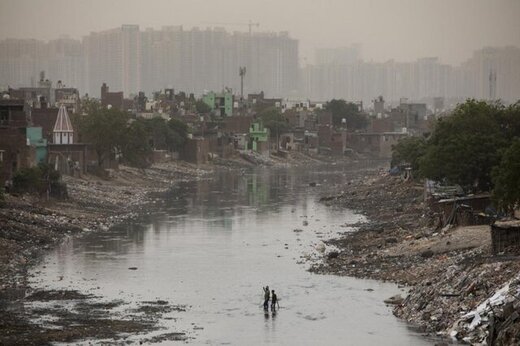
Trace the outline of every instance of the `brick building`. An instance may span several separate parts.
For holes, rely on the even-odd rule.
[[[26,133],[29,123],[29,114],[24,110],[25,101],[17,99],[4,99],[0,101],[0,186],[4,186],[6,180],[11,181],[13,176],[16,171],[22,168],[34,166],[36,163],[36,152],[35,148],[31,146]]]
[[[49,108],[45,107],[45,108],[36,109],[32,109],[31,113],[31,117],[33,126],[42,128],[42,135],[49,143],[53,143],[53,130],[55,125],[59,110],[59,108],[53,108],[55,107]]]
[[[107,84],[103,83],[101,87],[101,105],[106,108],[110,105],[112,107],[116,109],[123,110],[124,108],[124,101],[123,92],[110,92]]]

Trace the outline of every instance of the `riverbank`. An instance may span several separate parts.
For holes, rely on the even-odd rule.
[[[449,229],[438,229],[435,217],[427,208],[424,202],[422,185],[414,182],[404,182],[398,177],[380,175],[367,175],[350,182],[341,194],[322,198],[327,205],[345,207],[366,215],[369,221],[362,224],[344,225],[348,230],[342,237],[328,241],[328,245],[336,247],[338,251],[329,251],[323,263],[314,266],[311,270],[315,272],[391,281],[411,288],[409,295],[402,300],[397,297],[390,302],[397,303],[393,314],[431,333],[448,336],[457,340],[474,343],[485,343],[491,329],[494,345],[506,345],[518,343],[519,318],[511,318],[512,312],[503,307],[510,302],[513,310],[520,307],[511,295],[504,294],[504,300],[494,306],[496,318],[492,322],[481,310],[478,321],[474,311],[479,305],[506,285],[512,290],[517,290],[516,278],[520,270],[520,260],[516,257],[496,257],[491,255],[489,226],[460,227]]]
[[[48,200],[32,195],[6,195],[5,207],[0,209],[0,293],[4,290],[23,285],[25,269],[38,259],[42,251],[49,249],[66,236],[82,232],[102,231],[137,216],[148,208],[153,208],[157,194],[171,188],[174,184],[184,181],[191,181],[204,178],[216,169],[246,169],[264,165],[276,167],[317,164],[323,163],[323,159],[315,158],[299,153],[291,153],[285,157],[277,156],[266,157],[252,154],[237,155],[231,159],[217,160],[209,164],[199,166],[182,161],[156,164],[146,169],[139,169],[121,165],[118,170],[108,170],[109,176],[105,178],[87,174],[79,178],[68,176],[62,178],[67,186],[69,198],[62,200],[52,199]]]
[[[41,251],[48,249],[58,242],[65,236],[81,232],[105,230],[134,216],[154,203],[154,194],[166,190],[175,183],[185,180],[201,179],[212,170],[208,167],[202,168],[183,162],[174,162],[155,165],[147,169],[139,169],[123,166],[118,170],[109,170],[109,178],[105,179],[91,175],[84,175],[78,178],[63,175],[63,180],[67,186],[69,198],[62,200],[53,199],[49,200],[30,195],[6,195],[5,207],[0,209],[0,291],[23,283],[23,274],[27,266],[37,259]]]
[[[152,314],[146,314],[148,305],[157,306],[154,302],[143,302],[145,316],[130,315],[123,319],[110,317],[108,311],[119,306],[124,302],[102,302],[92,301],[91,297],[75,291],[43,291],[33,292],[27,283],[27,269],[41,259],[43,254],[58,244],[67,236],[89,232],[103,231],[152,210],[160,195],[177,183],[207,178],[214,168],[209,166],[201,167],[179,161],[159,164],[145,170],[122,166],[116,171],[110,169],[108,179],[86,174],[79,178],[64,176],[63,181],[67,184],[68,198],[63,200],[47,200],[29,195],[6,195],[5,206],[0,209],[0,344],[46,344],[53,341],[69,341],[97,336],[115,338],[120,333],[137,332],[156,329],[155,321],[157,313],[167,312],[174,308],[167,302],[159,304],[160,311],[153,309]],[[80,307],[75,311],[54,311],[52,307],[31,309],[32,303],[44,304],[63,299],[77,301]],[[30,322],[42,315],[56,316],[56,325],[44,326]]]
[[[79,178],[67,176],[62,177],[68,191],[68,198],[63,200],[46,199],[26,194],[20,195],[6,195],[5,205],[0,210],[0,344],[44,344],[54,341],[70,341],[95,337],[117,338],[120,333],[137,333],[156,330],[159,315],[173,311],[180,311],[178,302],[162,302],[158,305],[154,302],[140,302],[140,308],[127,309],[124,318],[111,313],[111,309],[120,309],[128,304],[122,301],[106,302],[100,297],[84,294],[73,290],[57,291],[34,291],[28,284],[27,270],[40,260],[45,253],[70,236],[94,232],[103,232],[117,225],[155,210],[162,200],[162,194],[179,182],[206,179],[217,169],[241,170],[261,166],[281,167],[286,166],[306,165],[323,161],[298,153],[290,153],[286,156],[274,156],[266,158],[259,155],[238,155],[234,158],[199,166],[181,161],[157,164],[145,170],[122,166],[117,170],[108,170],[108,177],[102,178],[92,175],[84,175]],[[60,300],[71,301],[75,306],[67,311],[56,309],[53,303]],[[185,335],[157,335],[158,340],[185,340]],[[49,326],[38,322],[38,316],[51,316],[56,322]],[[99,335],[95,333],[103,325],[103,332]],[[108,317],[114,322],[106,323]],[[79,324],[82,328],[71,328]]]

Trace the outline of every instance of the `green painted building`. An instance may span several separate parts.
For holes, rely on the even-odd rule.
[[[42,163],[46,162],[47,156],[47,140],[43,138],[42,133],[42,127],[26,127],[26,136],[30,145],[35,147],[36,153],[36,163]]]
[[[269,132],[267,128],[265,128],[261,122],[255,122],[250,125],[249,131],[249,144],[248,149],[258,152],[263,152],[268,151]]]
[[[216,93],[212,91],[207,93],[202,96],[202,101],[211,108],[212,112],[218,116],[224,117],[233,115],[233,104],[234,100],[233,95],[230,89],[225,89],[220,93]]]

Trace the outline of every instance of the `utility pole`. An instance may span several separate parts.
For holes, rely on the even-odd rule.
[[[243,81],[246,74],[246,68],[244,65],[243,67],[239,67],[239,75],[241,79],[241,102],[243,102]]]

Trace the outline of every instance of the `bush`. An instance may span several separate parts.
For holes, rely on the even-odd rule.
[[[398,166],[404,164],[409,164],[414,172],[417,172],[419,169],[419,161],[421,157],[425,154],[426,148],[426,140],[422,137],[406,137],[401,139],[400,139],[396,145],[392,146],[392,155],[391,166],[393,167]]]
[[[23,168],[19,170],[14,174],[13,179],[13,191],[17,192],[42,193],[45,188],[45,183],[42,178],[42,173],[39,167],[33,167],[31,168]]]
[[[56,188],[62,189],[60,182],[60,173],[56,171],[46,164],[39,164],[38,166],[29,168],[23,168],[16,172],[13,178],[13,190],[20,193],[24,192],[42,194],[48,190],[52,193],[53,187]]]

